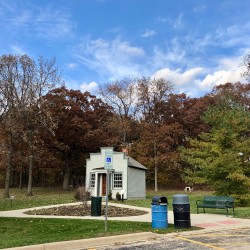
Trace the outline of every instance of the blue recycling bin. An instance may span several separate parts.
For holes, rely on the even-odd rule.
[[[154,196],[152,200],[151,206],[152,212],[152,228],[155,229],[163,229],[168,227],[168,208],[167,210],[168,201],[166,197],[162,196]]]

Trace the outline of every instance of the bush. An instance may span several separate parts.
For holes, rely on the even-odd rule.
[[[116,198],[119,202],[121,199],[121,195],[118,191],[116,194]]]
[[[89,191],[85,191],[85,188],[83,187],[78,187],[76,190],[76,192],[74,196],[76,200],[81,201],[86,201],[90,200],[91,196],[91,193]]]
[[[108,195],[108,200],[112,200],[112,192],[110,191]]]

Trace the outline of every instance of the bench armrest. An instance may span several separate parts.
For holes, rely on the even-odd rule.
[[[226,206],[229,207],[229,206],[234,207],[234,201],[226,201]]]

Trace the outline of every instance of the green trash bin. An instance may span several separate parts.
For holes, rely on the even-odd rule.
[[[101,209],[102,201],[102,197],[91,197],[91,216],[101,216]]]

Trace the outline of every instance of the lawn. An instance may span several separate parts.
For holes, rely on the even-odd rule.
[[[151,190],[147,190],[147,195],[145,200],[132,200],[124,201],[125,204],[143,207],[150,207],[151,205],[152,200],[153,196],[163,196],[167,197],[168,201],[168,210],[172,210],[173,209],[172,204],[173,199],[173,195],[178,194],[184,194],[188,195],[190,204],[190,209],[191,213],[197,213],[196,202],[196,200],[203,200],[204,195],[213,195],[213,191],[200,191],[186,192],[178,190],[160,190],[157,192]],[[239,207],[236,203],[235,213],[235,217],[238,218],[245,218],[250,219],[250,211],[249,207]],[[206,212],[210,213],[225,214],[225,210],[223,209],[206,209]],[[231,212],[231,208],[229,212],[230,213]],[[202,212],[202,210],[199,211]]]
[[[29,219],[25,218],[0,218],[0,231],[1,237],[0,244],[0,248],[7,248],[12,247],[46,243],[60,241],[83,239],[97,237],[140,232],[153,231],[150,223],[142,222],[108,221],[108,230],[105,231],[104,221],[97,220],[57,219],[45,219],[33,218]],[[173,228],[173,225],[169,225],[169,228],[161,231],[168,233],[177,230]]]
[[[74,198],[75,191],[64,191],[60,189],[40,188],[33,188],[33,197],[26,197],[26,189],[11,189],[11,195],[15,196],[15,198],[12,202],[12,205],[10,200],[2,198],[3,194],[3,190],[0,189],[0,211],[27,208],[50,205],[77,202]],[[137,206],[150,208],[153,196],[163,196],[167,197],[168,201],[168,210],[172,210],[172,201],[173,195],[186,192],[179,190],[160,190],[157,192],[150,190],[147,191],[147,196],[145,200],[134,200],[124,201],[125,204]],[[204,195],[213,195],[212,191],[194,191],[185,193],[189,196],[191,213],[196,213],[196,200],[202,199]],[[250,218],[250,211],[249,207],[238,207],[236,203],[235,217],[240,218]],[[212,213],[219,213],[223,214],[226,212],[222,209],[206,209],[207,212]]]
[[[34,218],[30,219],[24,218],[0,218],[0,233],[1,235],[0,248],[20,246],[49,242],[82,239],[112,235],[150,231],[154,231],[152,228],[150,223],[115,221],[108,221],[108,230],[104,231],[104,221],[95,220],[87,221],[89,220],[63,219],[46,219]],[[16,196],[12,203],[7,199],[0,198],[0,210],[11,210],[25,208],[29,208],[54,204],[72,203],[76,201],[74,198],[75,191],[64,191],[57,189],[34,188],[33,191],[34,196],[30,197],[26,197],[26,190],[11,189],[11,195]],[[172,201],[173,195],[180,193],[184,193],[184,191],[176,190],[169,191],[163,190],[156,192],[152,191],[148,191],[146,200],[136,200],[124,201],[124,204],[150,208],[153,195],[154,196],[165,196],[168,200],[168,209],[172,211]],[[211,195],[213,192],[195,191],[191,193],[185,193],[189,196],[190,202],[191,213],[196,213],[195,201],[202,198],[205,195]],[[243,218],[250,218],[250,211],[249,207],[236,207],[236,217]],[[178,231],[170,223],[168,228],[164,230],[160,230],[161,233],[168,233]],[[219,210],[211,209],[210,213],[220,213],[225,214],[225,210]],[[3,190],[0,190],[0,195],[2,198]]]
[[[29,197],[26,195],[27,191],[26,189],[16,189],[16,188],[10,190],[10,195],[15,197],[13,201],[11,203],[11,200],[7,199],[3,199],[3,191],[5,190],[0,189],[0,211],[19,209],[36,207],[41,206],[51,205],[58,204],[62,204],[67,203],[76,202],[75,198],[74,197],[75,192],[73,191],[65,191],[61,189],[45,188],[33,188],[33,196],[29,196]]]

